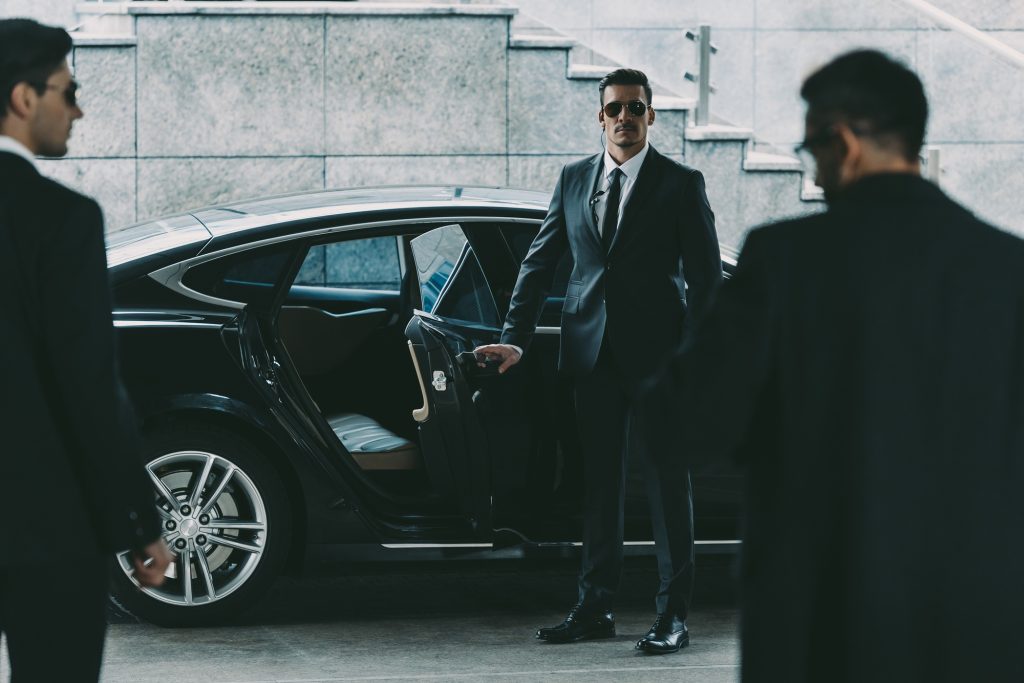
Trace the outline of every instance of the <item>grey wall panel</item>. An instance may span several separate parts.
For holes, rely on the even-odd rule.
[[[506,104],[505,94],[508,22],[507,17],[439,16],[327,17],[326,86],[327,153],[332,154],[433,154],[500,153],[505,150]]]
[[[772,143],[790,146],[803,138],[804,105],[799,96],[799,89],[805,77],[837,55],[848,50],[869,47],[883,50],[913,65],[916,52],[916,38],[913,32],[897,31],[774,31],[761,33],[758,38],[754,96],[755,110],[754,130],[759,138]]]
[[[69,144],[69,154],[78,157],[130,157],[136,154],[136,84],[134,47],[105,47],[79,46],[74,49],[73,56],[75,79],[83,86],[78,100],[86,116],[74,124],[72,138]]]
[[[570,80],[566,78],[567,68],[565,54],[558,50],[512,50],[510,54],[509,87],[509,152],[514,153],[587,154],[600,149],[601,129],[598,119],[600,104],[597,80]]]
[[[1024,142],[1024,70],[993,57],[989,51],[960,35],[947,31],[932,31],[919,33],[917,51],[918,71],[924,81],[932,108],[928,139],[939,144],[1001,141],[1010,142]]]
[[[716,217],[716,226],[720,241],[732,247],[739,244],[747,228],[745,211],[743,204],[745,183],[736,181],[737,174],[741,172],[744,147],[743,143],[731,141],[718,142],[687,143],[687,164],[700,170],[704,175],[709,202]]]
[[[943,145],[941,149],[941,165],[944,169],[940,181],[941,188],[985,220],[1024,237],[1024,195],[1021,191],[1021,161],[1024,157],[1024,144],[1006,144],[984,145],[959,144],[955,145]]]
[[[646,0],[641,3],[626,3],[619,0],[593,0],[592,11],[592,24],[595,29],[620,28],[663,28],[667,26],[692,28],[701,23],[731,28],[751,28],[755,23],[755,0],[685,0]]]
[[[109,232],[136,222],[136,159],[61,159],[40,161],[40,169],[42,173],[73,189],[89,196],[96,200],[103,211],[106,231]]]
[[[502,155],[487,156],[445,156],[327,157],[326,162],[327,187],[333,188],[404,184],[449,184],[494,186],[505,185],[507,173],[507,158]]]
[[[138,212],[140,220],[228,201],[292,192],[323,189],[323,159],[318,157],[303,158],[196,158],[140,159],[138,171]]]
[[[323,153],[323,17],[301,16],[141,16],[137,18],[139,73],[145,75],[139,82],[139,151],[142,156],[294,155]]]
[[[756,16],[758,28],[762,30],[779,29],[821,30],[840,29],[846,30],[861,29],[915,29],[919,22],[919,14],[897,0],[859,0],[855,2],[824,2],[817,0],[756,0]]]
[[[0,5],[0,18],[19,17],[31,18],[45,24],[61,26],[69,28],[77,24],[74,8],[77,0],[1,0]]]
[[[509,161],[509,185],[513,187],[535,190],[548,193],[553,192],[563,166],[580,158],[577,154],[576,155],[510,156]]]

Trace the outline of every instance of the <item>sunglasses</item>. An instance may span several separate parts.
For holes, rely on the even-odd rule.
[[[69,107],[73,107],[77,106],[77,94],[80,86],[76,81],[72,80],[67,87],[62,90],[62,95],[66,103]],[[61,86],[43,82],[36,82],[28,81],[29,84],[38,90],[48,90],[52,89],[61,90]]]
[[[804,164],[805,168],[809,168],[811,164],[815,162],[813,153],[815,149],[821,148],[839,136],[837,125],[833,124],[822,129],[812,135],[807,137],[798,145],[794,147],[794,151]],[[849,130],[857,137],[869,135],[869,130],[859,126],[854,126],[848,125]]]
[[[646,103],[640,100],[634,100],[626,103],[615,101],[610,102],[604,105],[603,112],[608,117],[613,118],[618,117],[624,106],[631,116],[637,117],[641,116],[647,111],[647,107]]]

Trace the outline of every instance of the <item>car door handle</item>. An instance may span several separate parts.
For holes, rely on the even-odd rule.
[[[444,392],[447,388],[447,377],[443,371],[434,371],[432,378],[432,385],[435,390],[439,392]]]

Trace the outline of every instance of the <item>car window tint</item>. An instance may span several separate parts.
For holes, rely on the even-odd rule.
[[[398,242],[394,236],[352,240],[311,247],[295,280],[294,285],[366,290],[399,291],[401,284],[401,268],[399,259]]]
[[[497,308],[482,269],[460,226],[448,225],[428,232],[413,239],[411,245],[420,286],[423,310],[445,318],[490,326],[496,326],[500,324]]]
[[[202,263],[189,268],[182,281],[185,286],[195,291],[221,299],[248,304],[268,302],[272,296],[274,287],[281,279],[293,253],[292,244],[250,250]]]
[[[528,225],[510,224],[501,226],[501,232],[518,267],[525,258],[537,232],[537,227]],[[557,265],[549,295],[549,297],[564,297],[567,286],[567,282],[573,267],[572,253],[567,249]]]

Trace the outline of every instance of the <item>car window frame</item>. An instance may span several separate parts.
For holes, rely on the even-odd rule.
[[[504,316],[501,311],[495,295],[494,285],[485,264],[473,242],[480,237],[468,233],[463,223],[449,223],[418,233],[415,237],[420,237],[434,231],[454,227],[459,229],[464,241],[463,247],[456,262],[452,265],[452,270],[445,283],[438,292],[432,311],[426,311],[424,307],[422,285],[419,281],[418,268],[415,263],[415,254],[412,249],[413,238],[408,240],[409,250],[416,276],[419,310],[438,319],[450,320],[457,323],[490,328],[501,325]],[[494,322],[482,320],[468,320],[438,311],[455,283],[462,277],[472,277],[466,270],[472,262],[484,282],[494,318]]]
[[[195,301],[240,311],[248,307],[247,303],[217,298],[186,287],[181,280],[190,269],[216,259],[285,242],[294,241],[296,250],[289,268],[285,269],[276,285],[276,292],[269,304],[270,309],[279,308],[287,291],[286,282],[290,287],[308,250],[302,251],[312,241],[340,241],[328,237],[342,233],[353,233],[348,239],[358,239],[357,235],[376,236],[420,234],[429,231],[429,227],[408,230],[412,226],[427,226],[441,227],[449,224],[488,223],[492,224],[503,222],[541,224],[543,218],[516,217],[457,213],[446,215],[391,218],[340,225],[334,222],[319,221],[307,230],[229,246],[189,258],[149,272],[147,276],[178,294]],[[407,271],[409,267],[404,246],[399,250],[402,267]],[[480,264],[487,274],[486,266]]]

